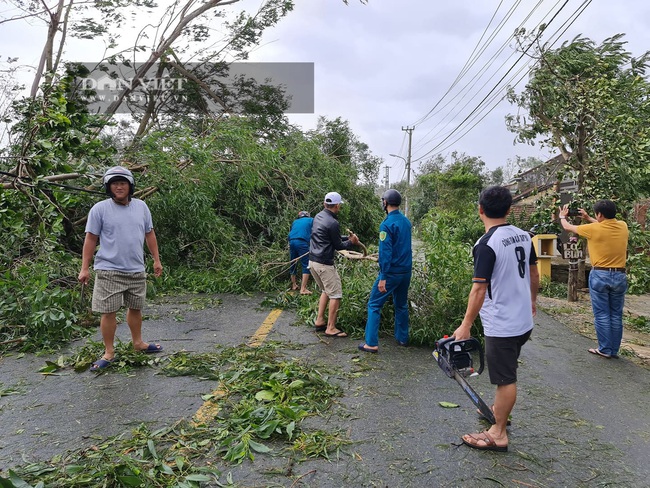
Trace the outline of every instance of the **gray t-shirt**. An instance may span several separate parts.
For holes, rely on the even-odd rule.
[[[94,264],[94,270],[112,270],[132,273],[145,271],[144,253],[143,246],[146,234],[153,230],[152,216],[145,202],[138,199],[132,199],[127,206],[115,203],[111,198],[96,204],[91,208],[85,230],[86,232],[99,236],[99,249],[95,257]]]

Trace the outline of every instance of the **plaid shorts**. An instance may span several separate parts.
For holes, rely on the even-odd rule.
[[[146,295],[146,272],[127,273],[118,271],[96,270],[96,274],[93,292],[92,303],[92,311],[100,313],[111,313],[116,312],[123,306],[132,309],[140,310],[144,307]]]

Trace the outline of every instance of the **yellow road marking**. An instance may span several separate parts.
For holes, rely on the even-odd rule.
[[[263,342],[272,328],[277,319],[283,311],[280,309],[273,309],[269,314],[247,344],[251,347],[259,347]]]
[[[216,417],[219,407],[215,401],[225,396],[227,392],[224,388],[224,384],[219,384],[217,388],[212,393],[212,398],[201,405],[193,417],[195,425],[205,423],[210,419]],[[266,318],[251,338],[247,344],[250,347],[259,347],[264,341],[282,311],[281,309],[273,309]]]

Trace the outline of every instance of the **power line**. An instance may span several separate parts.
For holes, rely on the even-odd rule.
[[[492,57],[484,64],[475,77],[458,92],[455,96],[442,106],[440,110],[431,114],[431,117],[446,107],[459,97],[460,99],[442,118],[438,123],[441,127],[438,131],[431,135],[436,129],[436,126],[432,127],[428,132],[424,134],[423,139],[431,136],[429,140],[425,142],[419,142],[416,146],[416,150],[422,146],[433,140],[444,130],[444,126],[443,122],[450,116],[459,105],[471,92],[481,80],[483,76],[494,63],[499,55],[508,47],[509,43],[515,36],[515,30]],[[534,8],[517,28],[517,30],[522,28],[524,22],[530,18],[532,14],[537,8],[541,4],[542,0],[540,0]],[[499,69],[508,64],[508,61],[517,54],[514,50],[503,62],[499,67]],[[468,102],[461,108],[464,108],[479,95],[480,90],[472,94]],[[482,88],[499,73],[497,69],[484,84]],[[548,14],[547,13],[535,28],[537,28]],[[558,0],[556,4],[563,0]]]
[[[472,65],[471,61],[486,33],[497,14],[503,2],[501,1],[491,19],[470,55],[470,56],[452,84],[428,113],[413,124],[415,126],[420,124],[427,120],[429,116],[434,115],[435,110],[456,85],[463,77],[467,70]]]
[[[480,113],[486,109],[487,105],[493,101],[496,96],[500,96],[496,92],[504,81],[520,62],[541,34],[541,30],[538,35],[526,48],[513,64],[488,93],[468,115],[438,143],[434,147],[418,158],[420,160],[436,151],[455,134],[464,129],[468,123],[475,119]],[[578,7],[560,29],[564,28],[564,33],[584,11],[591,2],[591,0],[585,0],[580,7]],[[486,114],[453,141],[456,142],[465,135],[488,115]],[[568,4],[567,0],[553,16],[546,25],[546,27],[551,24]],[[529,61],[512,76],[509,81],[515,78],[522,70],[527,68],[532,61]],[[501,102],[502,98],[490,108],[489,113]],[[432,137],[429,142],[433,141]],[[421,143],[418,147],[422,147]],[[477,97],[474,94],[473,98]],[[519,81],[523,78],[524,74]]]
[[[511,18],[517,6],[520,4],[521,0],[517,0],[515,4],[510,8],[504,17],[497,26],[489,39],[480,50],[478,48],[485,35],[485,31],[479,40],[473,51],[461,71],[452,84],[429,112],[423,117],[417,121],[414,125],[419,125],[437,113],[435,110],[451,91],[469,71],[469,69],[475,65],[480,55],[484,53],[500,31],[504,28],[506,21]],[[541,4],[544,0],[539,0],[532,10],[513,32],[497,51],[485,64],[479,72],[486,71],[491,65],[499,54],[508,46],[508,42],[514,38],[514,32],[523,27],[524,23],[528,20]],[[487,30],[498,12],[502,1],[492,17],[486,29]],[[458,93],[452,100],[447,102],[442,108],[447,106],[460,95]],[[475,77],[473,81],[476,83],[480,77]],[[461,90],[461,92],[467,88],[466,84]],[[475,56],[476,50],[480,51]],[[563,0],[558,0],[556,4]]]
[[[496,90],[503,79],[503,77],[491,91],[468,116],[439,143],[425,154],[418,159],[422,159],[437,150],[444,151],[452,146],[468,133],[490,113],[503,100],[503,96],[479,119],[456,138],[444,147],[440,148],[452,135],[462,129],[466,122],[476,119],[481,111],[485,111],[486,104],[491,102],[501,94],[497,93],[492,94]],[[571,15],[550,37],[555,40],[549,41],[549,47],[552,47],[585,10],[593,0],[585,0]],[[519,74],[530,65],[530,62],[523,66],[508,80],[511,81]],[[531,71],[528,70],[517,80],[516,85]],[[532,46],[532,42],[524,52],[524,53]],[[560,13],[558,12],[552,20]]]

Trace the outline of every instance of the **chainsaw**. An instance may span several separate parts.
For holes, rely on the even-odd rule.
[[[484,354],[483,349],[479,341],[475,338],[471,338],[464,340],[456,341],[454,337],[445,337],[436,342],[433,354],[440,368],[444,371],[447,376],[456,380],[464,391],[481,413],[491,424],[495,424],[496,422],[492,409],[488,406],[468,383],[465,378],[477,376],[481,374],[484,368]],[[480,361],[480,365],[478,371],[474,371],[472,353],[478,351]]]

